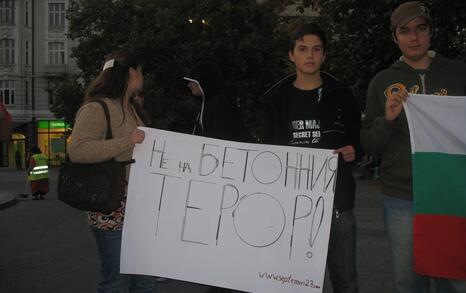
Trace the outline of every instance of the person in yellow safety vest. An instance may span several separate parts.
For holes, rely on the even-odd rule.
[[[49,191],[49,177],[48,166],[46,157],[42,154],[41,150],[35,145],[32,149],[32,156],[30,157],[28,171],[28,180],[31,181],[31,192],[34,200],[40,199],[44,199],[44,197]]]

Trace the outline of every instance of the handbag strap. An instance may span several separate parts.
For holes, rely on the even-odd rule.
[[[107,124],[106,139],[112,139],[113,137],[111,126],[109,110],[107,104],[102,100],[97,99],[95,102],[99,103],[102,107],[104,111],[106,119]],[[115,163],[126,165],[135,163],[135,161],[136,160],[132,159],[125,161],[116,161],[113,157],[112,159]]]
[[[104,111],[106,119],[107,124],[106,139],[112,139],[113,137],[111,126],[109,110],[107,105],[103,100],[97,99],[96,98],[95,102],[99,103],[102,107]],[[115,158],[112,158],[113,161],[119,164],[121,164],[126,165],[135,163],[135,161],[136,160],[132,159],[125,161],[116,161]]]
[[[110,118],[109,110],[107,105],[103,100],[97,99],[96,98],[95,102],[99,103],[102,107],[104,111],[106,119],[107,124],[106,139],[111,139],[113,138],[113,134],[112,134]]]

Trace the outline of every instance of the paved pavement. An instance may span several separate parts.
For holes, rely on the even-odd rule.
[[[16,204],[19,191],[17,188],[17,181],[20,181],[22,177],[25,182],[25,172],[11,170],[9,169],[0,168],[0,181],[1,185],[0,192],[0,210]],[[23,189],[22,193],[26,192]]]
[[[58,201],[53,191],[45,201],[15,199],[17,195],[25,192],[25,172],[0,167],[0,292],[11,293],[70,293],[95,292],[95,285],[98,275],[99,264],[96,246],[87,226],[83,212],[75,210]],[[379,182],[371,179],[358,179],[355,215],[358,222],[357,235],[357,257],[358,273],[361,292],[369,293],[373,292],[382,293],[394,292],[388,245],[383,226],[381,197],[377,194]],[[179,281],[171,280],[159,285],[159,293],[171,293],[185,292],[199,293],[207,291],[207,286]],[[51,191],[55,190],[57,169],[51,168]],[[333,292],[327,279],[324,288],[324,293]]]

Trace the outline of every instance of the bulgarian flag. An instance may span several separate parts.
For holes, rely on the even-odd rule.
[[[415,269],[417,273],[430,276],[458,279],[466,279],[466,97],[422,95],[411,94],[404,107],[408,120],[412,151],[413,173],[414,208],[415,215],[413,224]]]

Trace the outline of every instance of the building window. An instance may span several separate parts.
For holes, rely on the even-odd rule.
[[[29,25],[29,2],[26,1],[25,6],[25,24],[27,28]]]
[[[15,1],[13,0],[0,0],[0,23],[3,24],[15,24]]]
[[[50,91],[49,89],[47,93],[48,95],[48,101],[49,105],[53,105],[54,103],[55,98],[54,91],[50,89]]]
[[[25,64],[28,65],[29,65],[29,41],[25,41]]]
[[[28,105],[29,103],[29,85],[28,81],[25,81],[25,104]]]
[[[64,27],[65,25],[65,3],[50,3],[48,4],[49,14],[49,27]]]
[[[1,40],[0,41],[0,64],[14,64],[15,62],[15,40],[13,39],[3,39]]]
[[[14,81],[10,80],[0,80],[0,96],[3,97],[3,103],[6,105],[14,105],[15,103],[15,98]]]
[[[48,47],[49,65],[64,65],[65,63],[65,59],[64,42],[49,42]]]

